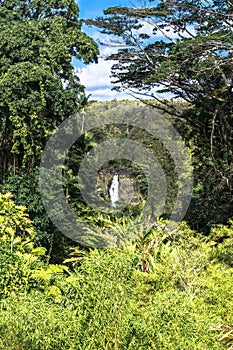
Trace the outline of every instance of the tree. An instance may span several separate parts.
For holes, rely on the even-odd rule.
[[[79,8],[74,0],[31,0],[26,1],[0,0],[0,137],[0,186],[1,192],[13,192],[17,204],[28,206],[29,217],[34,220],[36,233],[35,240],[37,244],[43,244],[52,251],[64,251],[64,238],[55,231],[44,210],[37,184],[38,180],[38,169],[43,149],[47,140],[62,121],[77,111],[86,103],[85,91],[74,71],[72,59],[75,58],[87,64],[97,60],[98,50],[97,44],[82,31],[82,21],[78,18]]]
[[[222,198],[224,198],[225,216],[230,216],[232,212],[233,166],[233,72],[232,68],[233,64],[232,10],[233,2],[228,0],[224,1],[199,1],[179,0],[171,1],[162,0],[158,2],[150,0],[147,4],[138,8],[113,7],[104,11],[105,16],[86,22],[100,28],[103,33],[116,36],[121,43],[121,49],[106,58],[117,61],[112,67],[112,74],[117,90],[126,90],[140,99],[146,96],[159,101],[162,109],[169,112],[178,119],[185,120],[191,128],[188,133],[188,140],[193,147],[193,152],[196,157],[196,185],[201,181],[205,192],[202,199],[207,207],[212,206],[214,216]],[[173,101],[178,98],[188,102],[185,110],[179,111]],[[170,99],[161,99],[164,93],[169,93]],[[200,164],[204,165],[200,176]],[[182,123],[181,130],[185,127]]]
[[[58,0],[6,1],[2,0],[0,4],[0,114],[1,122],[0,139],[1,177],[6,176],[7,172],[11,167],[15,169],[23,166],[30,172],[38,165],[43,147],[48,137],[63,120],[79,109],[85,99],[84,87],[80,84],[79,79],[74,73],[72,62],[72,56],[87,63],[97,60],[98,48],[94,41],[81,30],[82,23],[78,18],[79,9],[74,0]]]

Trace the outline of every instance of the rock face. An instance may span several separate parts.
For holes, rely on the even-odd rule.
[[[140,199],[139,198],[139,193],[137,193],[135,189],[136,185],[136,181],[132,178],[130,178],[125,175],[124,174],[121,178],[120,176],[120,200],[124,203],[131,204],[135,204],[139,203]]]
[[[105,199],[109,198],[114,208],[119,204],[132,204],[132,205],[140,203],[140,194],[136,189],[136,181],[126,170],[119,169],[119,171],[112,174],[112,172],[105,171],[101,172],[98,181],[97,186],[99,189],[99,191]]]

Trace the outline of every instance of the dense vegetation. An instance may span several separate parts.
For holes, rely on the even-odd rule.
[[[151,0],[140,3],[141,7],[113,7],[104,11],[104,16],[87,22],[100,28],[101,32],[114,37],[113,44],[120,43],[121,49],[107,58],[115,60],[112,69],[112,75],[116,84],[115,89],[128,91],[140,99],[146,96],[155,101],[159,101],[161,110],[167,111],[181,121],[180,126],[182,130],[188,126],[190,127],[182,136],[191,143],[195,155],[196,177],[196,183],[199,187],[199,197],[196,201],[195,215],[200,227],[211,224],[232,215],[233,209],[232,194],[233,170],[233,137],[232,132],[233,128],[232,71],[233,58],[232,53],[232,1],[202,1],[166,0],[156,1]],[[183,110],[177,109],[177,103],[173,102],[178,98],[187,102],[187,108]],[[163,99],[164,93],[169,94],[173,99]]]
[[[0,350],[17,350],[150,349],[233,349],[233,238],[232,163],[232,1],[159,1],[150,1],[139,8],[112,8],[105,11],[105,17],[87,22],[99,26],[105,33],[117,36],[126,47],[110,57],[117,61],[112,71],[123,89],[128,88],[139,96],[150,95],[150,101],[129,101],[89,102],[73,68],[72,58],[80,59],[85,63],[96,62],[98,54],[98,45],[81,30],[82,23],[78,17],[79,8],[73,0],[0,1],[0,210]],[[65,119],[80,110],[77,119],[80,129],[85,128],[85,119],[89,113],[98,125],[107,118],[112,122],[84,132],[69,150],[62,168],[64,199],[80,221],[89,224],[95,234],[116,236],[116,246],[102,249],[91,248],[70,240],[55,228],[44,209],[38,184],[41,157],[47,140]],[[120,203],[115,212],[102,212],[87,203],[82,196],[83,185],[79,175],[81,160],[100,144],[115,137],[138,142],[155,156],[159,163],[166,181],[166,200],[162,214],[157,218],[153,198],[149,202],[151,217],[141,219],[149,191],[146,174],[136,163],[122,156],[115,159],[110,158],[98,169],[95,185],[91,184],[88,196],[96,195],[108,202],[108,183],[116,169],[125,186],[122,197],[133,195],[132,200],[122,208]],[[133,115],[137,120],[143,119],[150,104],[150,111],[158,112],[175,127],[184,141],[192,160],[194,179],[192,199],[184,220],[179,223],[169,220],[181,183],[172,154],[157,137],[140,127],[115,122],[118,116]],[[163,91],[172,93],[175,98],[158,100],[153,89],[158,87]],[[144,33],[145,22],[153,28],[153,34]],[[155,117],[151,122],[151,129],[159,122]],[[181,174],[184,179],[191,175],[188,171]]]
[[[16,195],[18,204],[26,205],[37,232],[36,240],[47,247],[51,246],[54,229],[47,217],[42,205],[38,188],[38,169],[45,144],[48,138],[56,129],[61,122],[80,109],[86,100],[84,89],[74,71],[72,57],[87,63],[96,61],[98,52],[97,44],[81,30],[82,24],[78,17],[79,9],[75,1],[64,0],[56,1],[51,0],[41,1],[34,0],[26,2],[18,1],[1,1],[0,12],[0,96],[0,116],[1,120],[0,139],[0,176],[1,190],[5,192],[10,191]],[[57,246],[63,246],[64,239],[56,231]]]
[[[10,196],[7,194],[0,197],[1,208],[0,217],[1,248],[0,257],[1,261],[0,318],[0,349],[7,349],[107,349],[221,349],[218,338],[226,341],[228,348],[233,341],[232,335],[228,331],[229,324],[233,322],[232,307],[232,290],[231,286],[233,274],[232,265],[232,223],[214,228],[208,238],[190,230],[184,222],[177,228],[168,230],[166,221],[159,221],[152,231],[138,232],[140,237],[136,241],[116,249],[99,250],[93,249],[88,253],[77,248],[73,252],[72,256],[61,265],[48,264],[44,248],[36,248],[32,242],[34,231],[24,208],[15,205]],[[146,260],[149,271],[145,272],[141,270],[142,260]],[[220,243],[215,238],[224,236],[228,237]]]

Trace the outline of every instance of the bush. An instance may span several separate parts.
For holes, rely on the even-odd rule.
[[[233,271],[227,260],[222,258],[222,252],[226,252],[230,243],[228,238],[216,245],[213,237],[204,238],[192,231],[183,223],[177,228],[172,229],[166,222],[161,222],[135,241],[116,249],[94,250],[82,254],[82,260],[77,252],[78,258],[71,269],[51,265],[36,267],[33,272],[41,282],[40,289],[37,285],[28,289],[21,284],[18,293],[10,293],[0,302],[0,350],[43,350],[103,350],[151,350],[179,350],[192,349],[197,350],[208,349],[219,350],[223,347],[219,341],[222,336],[227,349],[231,344],[231,338],[220,325],[229,325],[233,323],[232,306],[233,295],[232,286]],[[141,259],[145,259],[150,271],[142,272],[140,266]],[[124,226],[124,230],[131,229],[130,225]],[[219,338],[216,330],[223,332]]]

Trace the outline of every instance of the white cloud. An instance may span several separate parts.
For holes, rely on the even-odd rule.
[[[121,93],[111,90],[114,86],[113,82],[114,78],[111,78],[111,67],[116,62],[112,61],[106,61],[105,58],[114,53],[117,52],[120,47],[122,47],[117,37],[105,35],[97,31],[92,31],[91,37],[100,44],[100,50],[100,54],[98,63],[96,64],[93,63],[86,66],[80,65],[80,67],[76,68],[76,73],[79,78],[81,83],[85,86],[87,95],[91,93],[91,99],[99,100],[100,101],[114,99],[132,99],[131,95],[125,93]],[[165,39],[163,32],[159,32],[159,31],[155,34],[153,34],[153,24],[148,23],[144,23],[143,27],[140,30],[141,33],[147,33],[154,40]],[[171,28],[170,31],[166,32],[172,40],[177,38],[177,34]],[[192,34],[196,34],[195,33],[194,27],[190,26],[188,29]],[[184,32],[184,36],[188,36],[188,34]],[[101,45],[101,43],[105,44],[107,46]]]
[[[106,61],[100,57],[98,64],[90,64],[81,68],[76,68],[76,73],[80,80],[81,84],[85,86],[85,90],[87,95],[91,94],[91,100],[95,100],[102,101],[117,99],[117,100],[128,99],[128,100],[135,99],[134,97],[126,92],[118,92],[111,89],[117,85],[111,82],[115,79],[111,77],[111,68],[114,62],[112,61]],[[162,96],[165,98],[168,98],[167,94]],[[156,93],[157,88],[152,92]],[[144,98],[150,98],[145,96],[144,96]],[[141,95],[137,97],[142,97]],[[135,93],[136,96],[136,90]]]
[[[89,65],[82,68],[78,68],[77,70],[77,74],[79,77],[81,82],[85,87],[89,89],[92,88],[92,89],[103,86],[107,86],[109,87],[111,86],[110,77],[109,77],[112,64],[112,62],[108,61],[104,61],[103,59],[99,59],[99,60],[98,64],[89,64]]]
[[[86,88],[86,95],[91,94],[91,99],[99,100],[101,101],[105,100],[118,99],[128,99],[132,98],[128,94],[124,93],[120,93],[112,90],[114,84],[110,81],[114,78],[110,78],[111,72],[111,67],[113,63],[112,61],[106,61],[100,58],[98,64],[92,64],[76,69],[76,73],[79,77],[80,81]]]

